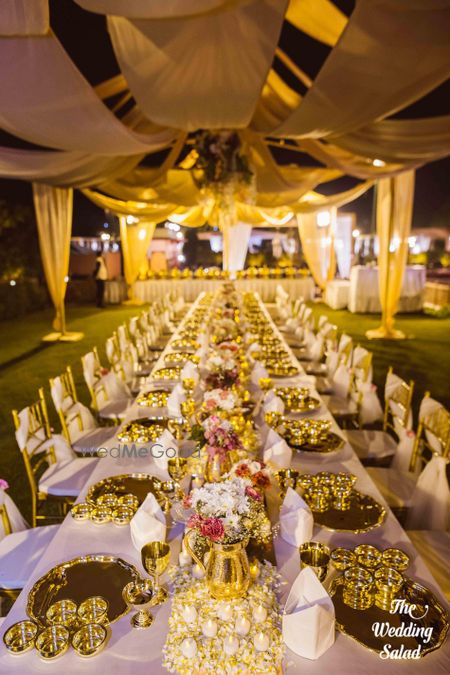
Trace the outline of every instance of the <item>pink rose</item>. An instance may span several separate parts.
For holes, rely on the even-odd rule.
[[[220,519],[216,518],[206,518],[200,525],[200,531],[202,535],[216,542],[222,540],[224,536],[225,532],[223,524]]]
[[[187,527],[192,529],[197,528],[200,526],[203,520],[202,515],[201,517],[198,513],[194,513],[189,519],[187,523]]]
[[[9,485],[7,481],[3,479],[0,479],[0,489],[1,489],[5,490],[9,488]]]

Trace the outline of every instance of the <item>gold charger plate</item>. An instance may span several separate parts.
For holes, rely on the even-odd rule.
[[[314,519],[315,524],[319,525],[333,531],[347,531],[357,533],[362,533],[373,529],[379,526],[383,523],[386,516],[386,512],[385,508],[370,496],[353,489],[350,499],[351,507],[347,510],[337,510],[332,507],[322,512],[313,511]]]
[[[307,441],[300,443],[290,434],[289,429],[286,429],[282,434],[287,443],[293,448],[298,451],[322,453],[324,454],[336,451],[342,448],[346,441],[333,432],[329,432],[324,440],[317,444],[314,444]]]
[[[167,427],[168,423],[168,418],[165,416],[155,416],[143,418],[138,418],[125,424],[122,429],[117,435],[118,440],[125,443],[132,442],[139,443],[152,442],[156,441]]]
[[[70,599],[79,604],[89,597],[101,595],[109,602],[108,617],[110,622],[114,622],[127,613],[128,608],[122,597],[122,592],[125,585],[139,577],[138,571],[134,566],[120,558],[110,555],[95,554],[78,557],[54,567],[36,581],[28,596],[26,611],[29,617],[42,626],[47,626],[46,612],[50,605],[59,600]]]
[[[144,501],[149,491],[157,495],[157,485],[161,482],[157,478],[149,474],[141,473],[126,474],[113,476],[104,479],[96,483],[89,488],[85,501],[95,504],[98,498],[104,494],[113,493],[118,495],[131,494],[135,495],[138,499],[140,504]]]
[[[449,626],[449,620],[448,613],[430,590],[407,577],[398,598],[404,598],[408,604],[417,605],[413,613],[417,616],[426,615],[421,619],[413,619],[407,614],[389,612],[374,606],[364,610],[353,609],[345,604],[342,597],[344,578],[340,576],[333,582],[329,592],[335,608],[336,622],[336,628],[370,650],[377,653],[382,652],[386,644],[391,644],[390,651],[401,648],[414,650],[421,645],[420,656],[422,657],[439,648],[445,640]],[[391,627],[398,628],[403,622],[406,626],[411,622],[422,628],[432,628],[430,641],[426,642],[419,635],[415,637],[376,636],[371,626],[376,622],[388,622]]]

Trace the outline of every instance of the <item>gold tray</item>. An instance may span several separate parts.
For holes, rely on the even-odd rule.
[[[34,583],[28,597],[26,610],[29,617],[43,627],[48,625],[45,614],[50,605],[59,600],[70,599],[79,604],[90,596],[102,596],[109,602],[108,617],[110,622],[114,622],[127,613],[128,608],[122,597],[122,591],[126,584],[138,578],[139,574],[134,566],[120,558],[110,555],[95,554],[78,557],[54,567]]]
[[[323,512],[317,512],[312,509],[315,523],[329,530],[336,531],[360,533],[366,532],[379,526],[383,523],[386,516],[386,512],[385,508],[370,496],[353,489],[350,499],[351,503],[350,509],[346,510],[337,510],[332,507]]]
[[[326,439],[319,444],[313,444],[308,441],[299,444],[296,440],[292,440],[288,429],[287,431],[283,432],[283,436],[288,444],[293,448],[298,451],[322,453],[323,454],[339,450],[345,443],[344,439],[333,432],[328,432]]]
[[[430,590],[407,577],[398,598],[403,598],[410,604],[415,604],[416,608],[413,613],[418,616],[425,614],[427,604],[428,608],[424,618],[417,620],[411,619],[408,614],[396,613],[392,614],[375,606],[362,610],[353,609],[345,604],[342,599],[343,583],[344,579],[341,575],[332,584],[330,592],[335,609],[336,621],[336,628],[370,650],[377,653],[382,652],[386,644],[391,644],[390,650],[400,649],[403,644],[405,649],[416,649],[421,644],[420,656],[424,656],[440,647],[445,640],[449,626],[449,618],[447,612]],[[403,621],[407,626],[411,622],[419,626],[432,629],[430,642],[426,643],[419,637],[400,637],[392,636],[376,637],[371,626],[376,622],[387,622],[393,627],[399,627]]]
[[[152,442],[156,441],[167,427],[168,423],[168,418],[165,416],[151,416],[153,417],[138,418],[125,424],[122,429],[117,435],[117,439],[122,442],[128,443],[130,442],[139,443]]]
[[[160,481],[152,475],[143,473],[126,474],[113,476],[103,479],[90,487],[85,500],[95,504],[98,498],[104,494],[113,493],[119,496],[130,493],[134,495],[138,498],[140,504],[144,501],[149,491],[157,495],[157,487]]]
[[[155,380],[179,380],[181,372],[181,367],[176,366],[174,367],[164,367],[159,369],[152,374],[152,378]]]
[[[170,388],[162,389],[164,388],[157,388],[146,392],[139,395],[136,401],[139,406],[152,407],[163,407],[166,405],[167,399],[171,392]]]

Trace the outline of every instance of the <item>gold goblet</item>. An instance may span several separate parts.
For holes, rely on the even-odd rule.
[[[192,395],[195,389],[195,379],[193,378],[183,378],[182,383],[182,385],[185,390],[189,396],[193,396]]]
[[[154,604],[155,590],[151,579],[139,579],[128,583],[124,588],[122,593],[123,598],[127,605],[138,611],[132,616],[130,622],[134,629],[142,629],[150,627],[154,621],[154,617],[147,609]]]
[[[149,575],[153,577],[155,599],[153,604],[157,605],[165,602],[168,597],[168,593],[166,589],[159,585],[159,576],[167,569],[170,559],[170,546],[165,542],[155,541],[147,544],[141,549],[141,556],[143,566]]]

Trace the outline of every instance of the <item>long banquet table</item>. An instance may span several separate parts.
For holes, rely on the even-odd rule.
[[[53,663],[43,662],[34,650],[19,657],[10,655],[2,645],[0,649],[0,672],[28,674],[40,673],[61,674],[104,672],[109,674],[156,675],[167,672],[162,665],[161,652],[165,641],[171,606],[170,601],[152,610],[156,620],[150,629],[142,631],[132,630],[128,614],[112,625],[112,634],[106,649],[92,660],[82,660],[71,650]],[[99,526],[89,522],[76,522],[68,515],[42,557],[36,564],[34,572],[3,624],[3,630],[15,622],[25,618],[27,596],[35,581],[53,566],[80,555],[99,553],[116,555],[135,565],[144,574],[139,555],[132,545],[129,527],[118,528],[111,524]],[[335,644],[317,661],[304,660],[287,649],[283,667],[284,672],[317,675],[325,673],[340,673],[347,675],[411,674],[446,675],[450,672],[450,648],[449,643],[418,661],[381,661],[379,656],[337,631]],[[400,546],[413,560],[407,574],[433,590],[444,604],[440,590],[399,523],[389,510],[383,526],[364,534],[330,532],[318,526],[314,527],[313,539],[335,546],[354,546],[360,543],[369,543],[379,547]],[[319,457],[294,454],[293,465],[306,472],[322,470],[351,472],[358,477],[357,488],[383,503],[382,497],[347,442],[340,451]],[[164,476],[151,458],[122,458],[104,457],[97,463],[79,499],[83,500],[89,486],[107,476],[138,471]],[[299,572],[298,550],[277,537],[274,542],[278,568],[285,582],[281,603],[286,599],[289,588]],[[177,562],[183,527],[177,524],[168,532],[173,562]],[[323,404],[316,417],[331,420],[335,431],[343,434]],[[289,383],[304,383],[314,390],[310,380],[303,371],[296,378],[289,378]],[[138,406],[134,403],[128,411],[127,420],[137,417]],[[170,350],[171,339],[155,367],[162,365],[164,354]],[[274,323],[273,331],[282,337]],[[291,351],[292,362],[298,364]],[[110,448],[118,444],[111,441]]]
[[[197,279],[189,279],[183,280],[171,279],[165,280],[156,280],[136,281],[134,285],[134,297],[145,302],[151,302],[166,297],[169,293],[174,292],[181,294],[187,302],[193,302],[201,292],[215,292],[224,282],[219,280]],[[233,282],[237,290],[243,292],[257,292],[264,302],[274,302],[276,288],[279,284],[293,299],[303,297],[306,301],[314,299],[315,287],[314,282],[311,276],[292,279],[285,278],[277,279],[240,279]]]

